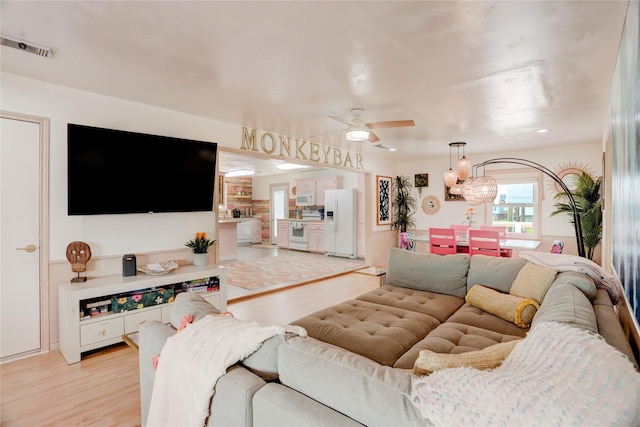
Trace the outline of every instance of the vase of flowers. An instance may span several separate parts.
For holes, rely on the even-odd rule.
[[[475,208],[472,206],[468,206],[464,213],[465,217],[465,218],[462,223],[468,225],[469,229],[474,227],[473,226],[476,222],[474,219],[475,213],[476,215]],[[464,237],[468,237],[468,233],[467,231],[466,236]]]
[[[208,257],[208,248],[215,244],[216,240],[210,240],[207,236],[205,232],[195,232],[195,238],[185,243],[185,246],[190,247],[193,253],[193,266],[204,266],[208,265],[209,258]]]

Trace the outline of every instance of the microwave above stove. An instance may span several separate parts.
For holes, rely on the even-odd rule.
[[[315,206],[315,192],[301,192],[297,194],[296,195],[296,205],[299,206]]]

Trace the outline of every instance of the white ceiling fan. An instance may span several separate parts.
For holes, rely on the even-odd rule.
[[[349,141],[362,141],[367,140],[372,143],[380,141],[380,138],[371,131],[371,129],[380,129],[400,127],[408,127],[415,126],[415,122],[412,120],[397,120],[374,122],[365,122],[361,117],[365,110],[361,108],[353,108],[350,113],[354,116],[352,120],[348,120],[338,116],[328,116],[347,125],[346,136]]]

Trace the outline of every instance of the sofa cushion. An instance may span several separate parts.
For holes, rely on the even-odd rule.
[[[486,329],[453,322],[450,320],[440,325],[426,337],[415,345],[408,351],[393,365],[395,368],[408,369],[412,369],[418,357],[421,350],[429,350],[436,353],[457,354],[483,349],[499,343],[522,339],[525,335],[524,330],[515,326],[514,324],[501,319],[489,314],[487,315],[495,318],[497,324],[501,322],[510,325],[518,334],[505,334]]]
[[[475,255],[471,257],[469,271],[467,276],[466,293],[475,285],[480,284],[500,291],[505,293],[509,293],[510,289],[520,270],[528,262],[523,259],[493,257],[482,255]]]
[[[411,372],[380,365],[366,358],[340,348],[309,338],[296,337],[281,346],[279,350],[280,383],[292,388],[364,425],[371,426],[427,426],[432,424],[421,416],[410,400],[412,381],[416,377]]]
[[[256,392],[253,399],[253,427],[295,426],[300,427],[318,427],[322,426],[333,427],[363,427],[361,424],[318,402],[291,388],[275,383],[269,383]]]
[[[458,297],[394,286],[387,285],[375,289],[357,297],[356,299],[421,313],[429,315],[442,322],[452,315],[459,308],[464,304],[464,300]]]
[[[436,353],[429,350],[421,350],[419,356],[414,365],[414,372],[418,375],[428,375],[437,370],[449,368],[462,367],[470,367],[481,370],[492,369],[500,365],[511,352],[520,340],[515,340],[496,344],[479,350],[457,354],[448,354]]]
[[[591,300],[595,298],[597,292],[597,288],[592,278],[585,274],[571,271],[567,271],[565,272],[560,272],[556,277],[555,283],[567,283],[572,285],[581,290],[585,296]]]
[[[305,328],[309,336],[340,347],[369,358],[383,365],[391,366],[398,357],[441,323],[431,316],[425,314],[358,300],[348,300],[295,321],[291,323]]]
[[[548,291],[544,300],[532,322],[532,327],[539,323],[551,321],[571,324],[580,328],[597,333],[598,331],[594,309],[591,303],[581,290],[571,284],[564,282],[554,282]]]
[[[509,292],[510,294],[524,298],[530,298],[541,304],[548,289],[553,282],[558,270],[533,264],[528,262],[518,273]]]
[[[466,277],[469,266],[469,256],[464,254],[449,255],[445,256],[413,252],[392,247],[389,252],[386,277],[386,284],[396,286],[454,296],[462,298],[466,295]]]
[[[510,335],[520,337],[526,336],[527,329],[520,328],[513,323],[487,312],[466,302],[458,311],[447,320],[447,323],[451,322],[458,323],[491,331],[504,335]]]
[[[497,316],[503,319],[513,323],[522,328],[528,328],[539,306],[538,302],[530,298],[524,298],[509,294],[502,293],[490,288],[485,287],[481,285],[475,285],[466,296],[465,300],[472,305]]]

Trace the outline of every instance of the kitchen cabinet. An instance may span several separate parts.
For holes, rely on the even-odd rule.
[[[258,244],[262,242],[262,219],[260,218],[253,218],[252,222],[251,235],[251,243]]]
[[[308,227],[308,250],[311,252],[317,252],[324,253],[324,222],[309,222]]]
[[[341,176],[336,177],[318,178],[316,185],[316,202],[318,206],[325,206],[325,190],[342,189],[343,187],[342,183],[343,177]]]
[[[279,248],[289,248],[289,220],[277,220],[277,242]]]
[[[252,239],[252,223],[251,219],[246,221],[242,221],[237,224],[237,243],[240,244],[251,243]]]
[[[315,178],[305,179],[300,179],[296,180],[297,192],[309,191],[315,193],[316,206],[324,206],[325,194],[325,190],[334,189],[343,189],[343,176],[336,176],[334,177]]]

